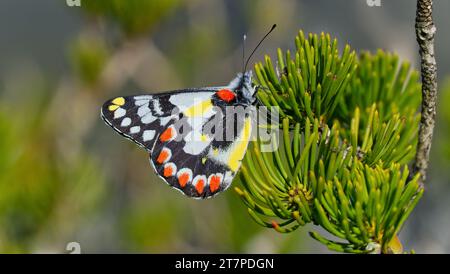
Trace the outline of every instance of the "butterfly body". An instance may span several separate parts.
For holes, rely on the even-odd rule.
[[[249,142],[252,128],[251,107],[256,104],[256,89],[252,84],[252,75],[249,71],[239,75],[226,86],[179,90],[165,93],[119,97],[106,101],[102,108],[101,115],[104,121],[121,135],[131,140],[148,151],[150,158],[151,165],[160,177],[171,186],[186,195],[193,198],[209,198],[223,191],[229,187],[240,166]]]

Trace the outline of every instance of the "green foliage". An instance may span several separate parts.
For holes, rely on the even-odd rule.
[[[251,145],[244,159],[239,177],[244,187],[235,189],[248,208],[249,215],[260,225],[272,228],[281,233],[291,232],[307,223],[318,225],[345,242],[336,242],[327,239],[315,232],[310,232],[311,236],[331,249],[342,252],[362,253],[373,252],[402,252],[396,236],[423,193],[417,181],[419,176],[411,178],[406,165],[415,153],[415,138],[417,133],[419,117],[416,113],[420,97],[417,71],[411,72],[408,63],[399,64],[397,56],[380,51],[376,54],[362,53],[358,59],[347,44],[339,55],[336,38],[332,41],[329,35],[309,35],[307,40],[301,31],[296,38],[297,49],[295,54],[278,52],[278,74],[273,67],[270,57],[265,57],[265,66],[258,62],[255,66],[258,83],[266,88],[259,92],[259,97],[265,106],[278,105],[282,122],[280,126],[280,137],[273,135],[272,142],[281,144],[272,152],[260,152],[260,141]]]
[[[96,0],[94,1],[84,1],[82,6],[88,13],[99,16],[103,16],[110,19],[114,22],[118,24],[125,34],[129,36],[136,36],[146,34],[159,22],[181,4],[181,1],[177,0],[153,1],[155,0]]]
[[[74,232],[82,219],[94,213],[93,208],[97,207],[102,198],[104,179],[98,169],[98,164],[91,156],[81,153],[71,161],[62,156],[57,140],[61,140],[64,136],[54,128],[46,117],[48,108],[47,97],[41,94],[48,94],[48,87],[41,87],[39,83],[31,82],[27,88],[35,91],[41,95],[32,97],[32,101],[27,101],[20,97],[21,111],[15,111],[8,106],[6,100],[2,101],[0,108],[0,148],[2,152],[0,159],[0,224],[0,253],[14,253],[35,252],[33,243],[42,239],[47,232],[54,237],[67,237]],[[61,245],[59,250],[63,250],[65,246]],[[20,94],[20,89],[14,91]]]
[[[294,55],[288,50],[284,55],[280,48],[278,54],[278,67],[274,69],[270,57],[266,56],[264,66],[261,62],[255,65],[255,72],[261,85],[268,88],[268,93],[259,93],[259,98],[266,105],[279,106],[281,118],[288,117],[294,122],[303,122],[307,116],[311,121],[317,118],[327,119],[333,116],[334,111],[342,96],[346,87],[356,68],[355,59],[355,54],[347,44],[341,57],[338,53],[337,40],[331,41],[330,35],[321,34],[320,38],[316,35],[310,35],[308,40],[301,31],[295,41],[297,49]]]
[[[372,168],[356,160],[352,166],[343,169],[343,176],[338,175],[323,183],[323,190],[314,201],[317,223],[334,235],[340,238],[346,239],[349,243],[338,243],[326,240],[328,248],[343,252],[358,252],[367,249],[370,243],[379,243],[384,253],[389,252],[389,245],[396,235],[404,222],[422,195],[423,191],[417,182],[418,176],[407,182],[408,172],[407,168],[400,170],[400,165],[394,164],[388,169],[384,169],[379,166]]]
[[[344,139],[350,140],[353,149],[353,155],[361,159],[364,163],[372,166],[378,164],[387,167],[394,163],[407,164],[413,157],[415,152],[416,144],[414,137],[417,133],[418,123],[419,117],[406,118],[400,117],[400,114],[394,114],[391,119],[382,122],[375,104],[361,115],[358,106],[354,111],[354,115],[350,119],[350,129],[344,127],[340,132]],[[336,124],[339,121],[335,120]]]
[[[71,62],[74,69],[77,74],[82,82],[89,86],[95,85],[98,81],[101,73],[103,70],[107,60],[109,56],[109,50],[105,44],[104,41],[96,37],[87,36],[89,37],[82,36],[78,39],[71,45],[70,52]]]
[[[420,94],[421,86],[418,81],[419,75],[417,71],[411,71],[409,62],[400,63],[398,56],[378,50],[375,56],[368,52],[363,52],[358,61],[358,69],[348,85],[335,113],[335,118],[347,129],[351,128],[353,124],[349,123],[349,119],[358,107],[364,114],[358,116],[358,120],[350,120],[359,124],[359,137],[354,135],[352,141],[356,137],[359,141],[352,146],[361,146],[361,152],[368,156],[374,163],[378,158],[375,151],[369,153],[365,148],[368,143],[375,142],[375,150],[384,150],[383,153],[390,153],[393,157],[385,157],[385,161],[406,164],[414,157],[417,140],[417,130],[420,116],[417,112],[420,101]],[[378,136],[365,136],[362,131],[373,124],[375,128],[388,121],[387,128],[379,131]],[[349,135],[343,137],[350,139]],[[343,130],[343,134],[348,133]]]
[[[342,120],[350,116],[356,107],[364,110],[372,107],[375,102],[381,121],[386,121],[396,114],[400,114],[405,117],[411,117],[416,116],[417,109],[420,102],[420,93],[421,87],[418,81],[420,74],[416,71],[411,71],[409,62],[404,62],[400,63],[397,55],[378,50],[374,55],[369,52],[363,52],[360,56],[358,62],[358,68],[355,75],[351,80],[345,91],[344,95],[339,103],[338,111],[336,111],[337,118]]]

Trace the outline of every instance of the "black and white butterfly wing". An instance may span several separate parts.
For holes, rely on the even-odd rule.
[[[172,111],[174,106],[167,101],[168,96],[146,95],[119,97],[106,101],[102,107],[101,114],[103,120],[121,135],[150,151],[159,132],[161,132],[172,117]]]
[[[208,198],[228,188],[238,169],[247,147],[251,132],[251,120],[249,116],[242,117],[234,127],[236,129],[231,140],[219,140],[209,132],[205,132],[205,125],[215,119],[221,119],[226,124],[227,117],[215,106],[213,97],[220,88],[202,89],[189,92],[185,91],[152,95],[144,95],[115,98],[106,102],[102,108],[102,118],[121,135],[135,142],[149,151],[151,163],[155,170],[163,180],[189,197],[198,198]]]
[[[131,140],[147,150],[151,151],[157,136],[164,130],[171,119],[177,119],[181,111],[200,100],[210,100],[216,89],[205,89],[176,91],[150,95],[141,95],[117,97],[107,101],[103,105],[101,111],[101,116],[104,121],[122,136]],[[187,91],[191,96],[184,96]]]

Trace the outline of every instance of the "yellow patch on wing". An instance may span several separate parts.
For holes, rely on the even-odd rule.
[[[111,105],[108,106],[108,110],[112,112],[113,111],[117,110],[119,107],[124,105],[125,104],[125,100],[124,97],[118,97],[116,98],[111,101]]]
[[[115,98],[113,101],[112,99],[112,103],[119,106],[123,106],[125,103],[125,99],[122,97],[119,97]]]
[[[111,104],[113,105],[109,105],[108,108],[108,110],[112,112],[113,111],[114,111],[120,107],[117,105]]]
[[[212,109],[213,107],[212,103],[210,99],[208,99],[188,108],[184,111],[184,115],[188,117],[200,117],[205,115],[205,113],[206,113]]]
[[[245,154],[249,140],[250,140],[251,130],[251,119],[247,117],[244,123],[244,127],[238,140],[235,141],[236,143],[232,148],[229,159],[228,160],[228,165],[233,172],[237,171],[240,165],[240,162],[243,158]]]
[[[203,134],[200,136],[200,140],[203,142],[208,142],[210,140],[208,135]]]

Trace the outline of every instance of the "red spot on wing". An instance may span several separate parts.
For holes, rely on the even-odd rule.
[[[216,175],[212,175],[210,179],[209,185],[211,193],[212,192],[214,192],[219,189],[221,180],[221,177]]]
[[[216,93],[218,97],[222,100],[226,102],[230,102],[235,99],[236,96],[235,93],[228,89],[222,89],[216,92]]]
[[[183,173],[181,173],[178,178],[178,181],[181,187],[185,187],[190,178],[190,177],[189,173],[185,172]]]
[[[164,168],[163,174],[165,178],[173,176],[174,172],[172,165],[166,165]]]
[[[204,179],[199,179],[196,184],[195,187],[198,193],[200,194],[202,193],[204,189],[205,183]]]
[[[160,139],[161,142],[166,142],[172,139],[170,138],[173,138],[174,134],[174,129],[171,127],[168,128],[161,134],[159,139]]]
[[[157,163],[161,164],[168,160],[169,156],[170,156],[170,152],[168,150],[164,149],[160,152],[160,153],[156,161],[157,161]]]

